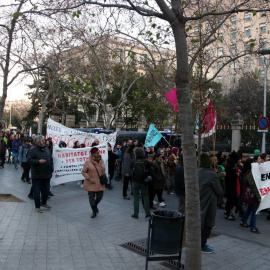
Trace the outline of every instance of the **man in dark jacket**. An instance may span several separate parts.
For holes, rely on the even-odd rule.
[[[4,168],[5,161],[6,155],[6,151],[7,147],[5,142],[4,139],[3,135],[2,134],[0,141],[0,158],[1,162],[0,167]]]
[[[207,239],[209,238],[212,229],[215,225],[215,220],[217,205],[218,196],[222,195],[222,191],[217,174],[211,169],[212,163],[210,158],[206,153],[202,153],[200,157],[200,167],[198,170],[199,189],[200,199],[201,228],[201,247],[202,253],[207,253],[209,254],[214,252],[214,250],[209,248],[207,244]]]
[[[45,141],[44,136],[35,136],[35,147],[31,148],[27,156],[27,161],[29,165],[31,165],[32,182],[34,193],[35,205],[37,213],[42,213],[40,206],[41,206],[47,209],[51,208],[47,203],[48,196],[50,188],[50,179],[52,175],[53,169],[53,162],[50,150],[45,146]],[[40,200],[40,192],[41,194],[41,203]]]
[[[176,167],[175,171],[175,175],[174,179],[175,183],[175,192],[177,196],[179,201],[179,205],[178,212],[181,212],[183,215],[185,211],[185,184],[184,173],[184,169],[183,165],[179,163]]]

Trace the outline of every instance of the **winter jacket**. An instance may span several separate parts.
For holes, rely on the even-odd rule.
[[[128,175],[131,176],[132,170],[131,166],[131,162],[134,160],[134,156],[129,154],[130,153],[125,153],[123,157],[122,170],[122,175],[124,176]]]
[[[155,160],[153,161],[154,173],[154,185],[155,189],[163,189],[166,182],[166,178],[163,173],[162,171],[161,164],[162,163],[157,160]],[[164,170],[165,172],[165,167]],[[164,166],[164,163],[163,164]]]
[[[12,141],[12,153],[17,154],[19,153],[19,149],[21,145],[21,144],[20,140],[16,140],[16,139]]]
[[[82,172],[83,177],[84,175],[85,180],[83,184],[83,188],[87,191],[94,191],[92,192],[104,191],[105,189],[105,185],[101,185],[100,182],[99,176],[105,174],[105,168],[104,161],[101,159],[98,163],[90,158],[89,160],[85,162]],[[96,169],[95,167],[96,165]],[[97,171],[98,169],[98,173]]]
[[[203,229],[205,226],[210,227],[214,227],[215,225],[215,219],[217,206],[217,202],[218,196],[222,195],[222,188],[221,188],[217,174],[211,169],[209,168],[200,168],[199,167],[198,172],[199,187],[200,201],[201,226]]]
[[[184,173],[184,169],[183,165],[179,164],[178,164],[175,170],[175,175],[174,179],[175,183],[174,182],[175,188],[175,192],[178,196],[179,195],[185,196],[185,184]]]
[[[0,141],[0,156],[5,156],[6,150],[6,144],[4,140],[2,138]]]
[[[53,161],[52,156],[50,150],[46,147],[41,147],[37,145],[37,146],[31,148],[27,156],[27,163],[32,166],[31,167],[31,174],[33,179],[47,178],[51,178],[53,170]],[[39,159],[40,160],[42,159],[46,160],[46,162],[42,164],[39,163]]]
[[[174,175],[175,173],[175,171],[177,164],[175,161],[179,158],[177,157],[176,156],[172,154],[172,155],[169,156],[167,166],[168,164],[168,174],[170,175]]]
[[[22,163],[26,163],[27,161],[27,155],[29,152],[31,148],[31,145],[29,144],[24,144],[20,147],[19,154],[19,161]]]

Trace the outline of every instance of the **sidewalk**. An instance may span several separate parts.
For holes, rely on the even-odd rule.
[[[74,182],[52,188],[52,193],[56,194],[47,202],[52,206],[51,210],[39,214],[34,211],[34,201],[26,198],[31,186],[20,180],[22,169],[15,171],[13,165],[6,164],[4,169],[0,169],[0,194],[12,194],[25,202],[0,202],[0,270],[19,269],[25,270],[48,269],[87,269],[94,270],[99,269],[140,270],[145,268],[145,257],[139,255],[120,246],[122,244],[132,241],[143,239],[147,237],[148,222],[144,218],[144,212],[141,208],[140,217],[137,221],[130,217],[133,210],[133,200],[127,201],[122,199],[122,182],[113,182],[114,189],[110,191],[106,190],[99,207],[100,212],[95,220],[90,218],[91,212],[86,191],[81,188]],[[267,257],[270,252],[270,238],[269,229],[270,221],[265,219],[266,213],[262,213],[258,218],[257,225],[261,232],[260,235],[250,233],[248,229],[239,227],[240,218],[232,223],[223,219],[223,210],[218,210],[216,222],[217,228],[212,232],[218,236],[210,239],[209,243],[215,250],[214,254],[202,255],[203,270],[209,269],[238,269],[243,268],[247,270],[257,268],[270,270],[270,262]],[[178,204],[176,196],[164,194],[168,210],[176,210]],[[149,269],[156,270],[162,270],[169,269],[157,262],[149,262]],[[181,262],[184,263],[184,251]]]

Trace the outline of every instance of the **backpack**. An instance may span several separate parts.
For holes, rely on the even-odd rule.
[[[144,164],[144,161],[136,161],[133,168],[132,177],[132,181],[137,182],[141,182],[142,184],[147,176],[147,171]]]

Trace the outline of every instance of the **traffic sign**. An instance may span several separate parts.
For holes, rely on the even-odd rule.
[[[269,121],[267,117],[260,117],[258,121],[258,125],[259,129],[263,130],[267,129],[269,125]]]
[[[263,130],[259,129],[258,131],[257,129],[257,132],[264,133],[268,133],[268,130]]]

